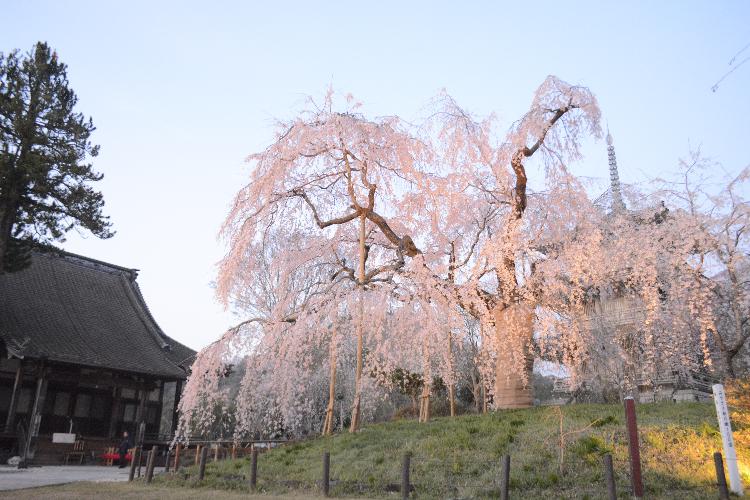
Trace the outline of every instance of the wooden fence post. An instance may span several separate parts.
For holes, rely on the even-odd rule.
[[[501,500],[508,500],[509,496],[510,465],[510,454],[502,455],[501,477],[500,490],[500,496]]]
[[[629,444],[630,465],[632,492],[634,497],[638,499],[643,498],[644,494],[640,459],[639,440],[635,408],[635,403],[633,397],[626,397],[624,401],[627,431]]]
[[[324,452],[323,457],[323,466],[322,487],[324,496],[329,497],[330,479],[330,452]]]
[[[402,498],[404,500],[409,498],[411,485],[410,484],[410,465],[411,453],[405,453],[403,457],[402,468],[401,488]]]
[[[148,471],[149,470],[154,456],[153,449],[152,450],[148,450],[146,456],[146,468],[144,476],[144,477],[148,483]]]
[[[257,483],[257,469],[258,453],[257,448],[253,447],[251,458],[251,465],[250,486],[252,490],[256,489]]]
[[[195,465],[198,465],[201,451],[201,445],[197,444],[199,445],[196,445],[195,461]]]
[[[164,471],[166,473],[170,471],[170,466],[171,448],[167,447],[166,450],[165,456]]]
[[[232,460],[236,459],[236,444],[234,444],[232,445],[231,456]]]
[[[158,454],[158,446],[154,445],[149,453],[149,459],[147,463],[146,474],[146,482],[149,483],[152,481],[154,468],[157,454]]]
[[[140,478],[141,476],[142,459],[143,449],[143,445],[139,445],[136,450],[137,470],[137,477]]]
[[[136,459],[138,447],[136,447],[132,449],[131,457],[131,461],[128,481],[131,482],[133,481],[135,475],[136,465]]]
[[[613,467],[613,462],[611,454],[605,454],[603,459],[604,469],[604,473],[607,487],[608,495],[609,500],[617,500],[615,479]]]
[[[181,445],[182,444],[178,443],[176,445],[173,472],[176,473],[178,472],[180,465],[180,457]]]
[[[716,471],[718,490],[719,488],[719,496],[721,500],[729,500],[729,492],[724,468],[723,463],[723,458],[721,452],[715,452],[713,456]]]
[[[198,481],[203,481],[204,480],[208,448],[204,446],[201,450],[199,465],[199,474]]]

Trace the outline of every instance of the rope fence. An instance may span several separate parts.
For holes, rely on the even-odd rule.
[[[336,455],[325,451],[317,464],[288,462],[288,468],[297,472],[300,467],[306,467],[320,479],[304,481],[278,475],[278,467],[271,467],[265,448],[250,446],[224,447],[220,455],[213,452],[223,447],[207,443],[189,448],[176,447],[171,450],[162,450],[160,463],[167,463],[165,474],[178,475],[196,486],[206,482],[206,467],[224,461],[235,459],[236,469],[231,472],[213,470],[214,481],[259,491],[291,490],[321,493],[327,496],[400,494],[403,499],[411,496],[460,498],[481,497],[509,498],[514,495],[526,497],[545,491],[554,491],[562,497],[617,498],[618,492],[635,496],[628,457],[600,454],[594,458],[568,457],[562,474],[555,459],[533,464],[515,462],[512,455],[504,455],[495,460],[439,459],[394,451],[380,463],[374,471],[355,476],[346,460],[337,460]],[[664,459],[646,449],[643,454],[643,477],[648,488],[658,486],[665,467],[679,466],[684,470],[700,472],[712,470],[715,480],[711,485],[721,498],[726,487],[721,453],[688,459]],[[158,447],[142,451],[146,458],[146,481],[151,482],[154,464],[160,459]],[[670,483],[663,492],[676,497],[686,496],[694,486]]]
[[[304,442],[291,443],[279,440],[236,442],[226,441],[197,441],[187,445],[179,443],[170,448],[137,449],[138,477],[142,458],[146,457],[146,482],[152,482],[154,464],[164,464],[163,480],[182,481],[190,485],[269,492],[283,490],[320,493],[326,496],[380,495],[398,493],[405,499],[415,495],[430,498],[464,498],[487,497],[507,499],[511,496],[529,498],[547,495],[552,491],[561,497],[579,498],[584,497],[614,499],[623,494],[636,498],[659,495],[671,498],[700,498],[712,490],[721,498],[728,498],[723,456],[706,448],[687,450],[678,447],[679,440],[668,435],[644,436],[637,431],[634,402],[625,400],[626,425],[612,432],[608,438],[594,438],[575,431],[564,432],[561,419],[559,435],[538,435],[515,442],[512,433],[499,441],[514,442],[514,456],[499,450],[495,456],[480,451],[472,458],[471,443],[459,442],[460,451],[440,448],[434,453],[394,449],[369,450],[366,457],[356,445],[322,452],[318,457],[309,453],[295,453],[309,445]],[[267,452],[280,444],[291,445],[272,453]],[[136,465],[136,460],[131,464],[130,478],[132,482]],[[566,442],[565,436],[581,436],[574,442]],[[369,463],[370,467],[361,467],[362,460]],[[360,466],[354,467],[352,461],[360,461]]]

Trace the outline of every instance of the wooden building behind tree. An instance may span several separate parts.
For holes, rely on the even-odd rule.
[[[146,439],[164,441],[172,436],[176,426],[176,411],[180,393],[195,352],[166,335],[151,315],[136,281],[138,271],[68,253],[35,251],[29,268],[13,273],[0,274],[0,432],[8,439],[30,429],[39,444],[50,441],[53,433],[71,433],[102,442],[116,439],[125,429],[135,436],[141,422],[145,422]]]

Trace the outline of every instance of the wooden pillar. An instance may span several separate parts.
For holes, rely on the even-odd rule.
[[[119,386],[115,386],[113,390],[113,400],[111,413],[110,420],[110,424],[108,434],[109,439],[115,439],[117,432],[117,425],[120,419],[121,403],[121,389]]]
[[[164,387],[165,383],[163,380],[159,382],[160,386],[159,397],[158,403],[159,403],[157,418],[156,417],[158,439],[168,439],[168,437],[163,437],[160,435],[161,429],[161,421],[162,415],[164,408],[163,409]]]
[[[140,425],[145,422],[145,413],[147,397],[147,392],[145,380],[139,384],[139,402],[136,413],[136,418],[135,420],[136,428],[140,429]]]
[[[81,373],[79,368],[77,372],[77,380],[74,387],[71,388],[66,415],[69,420],[69,427],[68,431],[77,433],[77,429],[75,423],[75,409],[77,404]]]
[[[174,402],[173,409],[172,407],[173,415],[171,429],[172,436],[174,436],[176,432],[178,424],[179,417],[178,412],[179,405],[182,389],[183,381],[181,380],[176,381]]]
[[[9,408],[4,428],[4,433],[11,433],[15,431],[13,426],[16,414],[17,405],[19,399],[23,381],[23,363],[19,360],[18,368],[17,369]]]

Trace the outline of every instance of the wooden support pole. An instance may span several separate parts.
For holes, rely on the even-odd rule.
[[[722,500],[729,500],[729,491],[728,487],[724,468],[723,463],[723,458],[721,452],[715,452],[713,456],[714,460],[715,467],[717,479],[717,483],[719,491],[719,498]]]
[[[46,396],[47,384],[45,376],[46,371],[43,360],[38,367],[38,374],[36,390],[33,404],[29,419],[28,431],[26,436],[26,440],[23,444],[23,453],[18,468],[26,468],[28,465],[28,458],[32,447],[32,443],[35,443],[38,435],[41,418],[42,409],[44,405],[44,400]]]
[[[144,420],[139,424],[137,441],[138,445],[138,462],[137,466],[138,468],[137,475],[140,479],[141,476],[142,456],[145,437],[145,430],[146,424]]]
[[[19,400],[23,379],[23,364],[19,361],[16,373],[8,412],[5,423],[4,432],[9,434],[14,432],[13,425],[15,420],[17,405]]]
[[[323,457],[322,485],[323,494],[327,497],[329,496],[330,480],[330,452],[324,452]]]
[[[233,444],[232,447],[231,452],[231,456],[232,460],[236,459],[236,444]]]
[[[136,457],[138,454],[138,447],[136,447],[132,449],[131,457],[131,461],[128,481],[133,481],[135,475],[136,465]]]
[[[165,452],[164,471],[166,473],[170,471],[170,464],[171,450],[168,446]]]
[[[151,466],[154,456],[153,449],[147,451],[146,460],[146,464],[144,477],[148,483],[148,472]]]
[[[509,496],[509,490],[510,468],[510,455],[507,454],[502,456],[501,472],[500,491],[500,496],[501,500],[508,500]]]
[[[611,454],[605,454],[603,458],[604,472],[608,495],[608,500],[617,500],[616,488],[612,457]]]
[[[158,452],[158,446],[154,445],[149,453],[149,459],[147,464],[146,473],[146,482],[149,483],[153,480],[153,475],[156,459]]]
[[[253,446],[251,457],[250,485],[251,489],[256,489],[257,485],[257,471],[258,453],[257,449]]]
[[[180,465],[180,459],[181,445],[182,444],[178,443],[176,445],[175,452],[174,465],[173,469],[174,473],[177,473],[179,469]]]
[[[201,452],[201,445],[196,445],[195,460],[195,465],[198,465],[199,461],[199,457]]]
[[[134,461],[136,462],[137,474],[136,474],[139,479],[141,476],[141,466],[143,449],[142,445],[138,445],[140,446],[137,446],[135,452]]]
[[[403,457],[402,468],[401,488],[402,498],[405,500],[409,498],[411,486],[410,483],[410,465],[411,453],[405,453]]]
[[[217,443],[215,443],[212,445],[214,449],[213,460],[214,462],[218,461],[219,449],[219,444]]]
[[[199,473],[198,480],[203,481],[205,476],[205,472],[207,457],[208,448],[204,446],[201,450],[199,465]]]
[[[639,440],[636,417],[635,404],[633,397],[626,397],[624,401],[626,423],[629,447],[631,480],[632,491],[634,498],[643,498],[644,494],[640,457]]]

